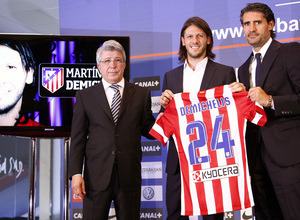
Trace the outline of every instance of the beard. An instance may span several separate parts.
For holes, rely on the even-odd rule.
[[[196,52],[188,50],[187,49],[187,53],[190,58],[197,59],[201,57],[206,56],[206,46],[205,48],[201,48],[201,50],[199,51],[194,51]]]
[[[0,108],[0,115],[2,115],[6,114],[12,110],[16,105],[18,103],[14,103],[14,104],[7,106],[3,108]]]
[[[203,52],[201,53],[193,54],[189,53],[189,57],[194,58],[192,59],[197,59],[203,56],[204,53]]]
[[[17,103],[19,102],[22,97],[22,94],[20,94],[15,101],[2,107],[0,107],[0,115],[2,115],[6,114],[16,107]]]
[[[259,35],[258,33],[252,32],[251,33],[250,32],[246,38],[247,42],[253,47],[255,48],[260,47],[261,47],[266,43],[266,39],[265,41],[264,35]],[[255,36],[257,38],[251,38],[251,36]]]

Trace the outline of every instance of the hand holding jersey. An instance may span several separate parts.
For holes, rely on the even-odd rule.
[[[248,170],[244,136],[246,119],[258,125],[263,126],[266,122],[266,116],[262,107],[255,104],[247,97],[248,92],[232,93],[230,86],[220,86],[205,91],[201,91],[197,93],[179,93],[175,94],[166,109],[163,116],[157,120],[150,133],[165,145],[171,135],[174,138],[180,161],[182,185],[181,212],[182,215],[206,215],[244,209],[254,205]]]

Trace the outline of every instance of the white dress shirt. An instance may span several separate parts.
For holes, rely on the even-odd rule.
[[[183,73],[183,92],[197,92],[201,89],[200,88],[204,74],[208,60],[208,58],[206,57],[196,65],[195,70],[191,69],[189,65],[188,64],[187,60],[185,61]]]
[[[256,87],[256,69],[257,63],[255,57],[256,54],[259,53],[261,54],[261,64],[263,61],[263,59],[272,41],[272,38],[270,38],[265,45],[261,48],[259,52],[255,52],[253,49],[253,56],[249,66],[250,80],[250,88],[255,87]]]
[[[115,90],[110,87],[113,84],[109,83],[102,78],[102,82],[103,84],[104,90],[106,94],[107,99],[110,107],[111,107],[112,101],[115,91]],[[122,99],[124,88],[125,82],[123,77],[122,79],[119,83],[115,83],[118,85],[121,96]]]

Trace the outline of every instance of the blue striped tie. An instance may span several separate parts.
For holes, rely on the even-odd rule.
[[[113,84],[110,86],[113,90],[114,88],[115,93],[112,100],[111,110],[114,122],[116,124],[118,119],[120,106],[121,102],[121,97],[119,89],[117,84]]]

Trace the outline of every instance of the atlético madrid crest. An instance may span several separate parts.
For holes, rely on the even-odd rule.
[[[49,67],[44,67],[46,68],[42,68],[42,86],[48,90],[52,93],[54,93],[58,90],[63,87],[64,83],[64,68],[62,67],[57,67],[53,68]]]

